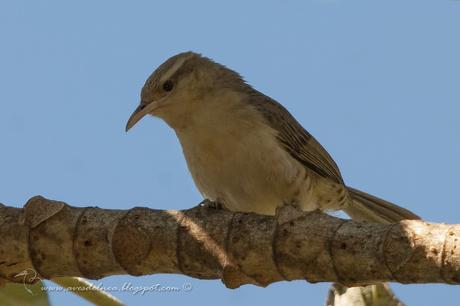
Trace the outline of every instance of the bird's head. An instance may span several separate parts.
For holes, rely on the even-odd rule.
[[[243,88],[247,85],[237,73],[199,54],[191,52],[184,52],[171,57],[158,67],[147,80],[144,85],[141,92],[141,100],[139,105],[128,120],[126,127],[126,132],[147,114],[159,117],[165,120],[168,124],[173,125],[180,121],[185,121],[195,113],[206,106],[207,97],[214,96],[218,98],[219,94],[228,89],[234,89]]]

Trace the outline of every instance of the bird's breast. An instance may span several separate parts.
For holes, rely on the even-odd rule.
[[[295,197],[308,188],[308,177],[304,171],[308,171],[296,161],[280,146],[272,129],[254,120],[246,121],[239,122],[222,122],[212,127],[193,127],[180,131],[176,131],[182,146],[186,161],[195,183],[203,196],[211,200],[221,202],[230,210],[268,214],[273,214],[278,206],[282,205],[287,201],[295,201]]]

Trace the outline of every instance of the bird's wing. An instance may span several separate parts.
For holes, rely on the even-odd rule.
[[[336,164],[329,154],[313,136],[300,125],[297,121],[281,104],[257,91],[254,91],[249,102],[262,114],[270,126],[278,132],[277,136],[280,143],[287,152],[294,158],[302,164],[315,172],[320,176],[325,177],[342,184],[343,180]]]

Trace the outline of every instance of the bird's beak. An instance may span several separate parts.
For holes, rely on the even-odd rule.
[[[159,105],[161,101],[161,100],[157,101],[154,101],[149,103],[145,103],[141,102],[139,106],[137,107],[128,120],[126,126],[125,130],[126,132],[129,130],[139,121],[146,115],[150,113],[161,105]]]

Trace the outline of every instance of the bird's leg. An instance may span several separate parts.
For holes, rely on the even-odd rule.
[[[302,211],[302,210],[298,204],[296,200],[291,200],[293,201],[283,201],[283,205],[284,207],[288,206],[292,207],[297,210]]]
[[[218,210],[225,209],[225,206],[221,203],[217,201],[213,201],[208,199],[205,199],[198,205],[206,208],[210,208]]]

